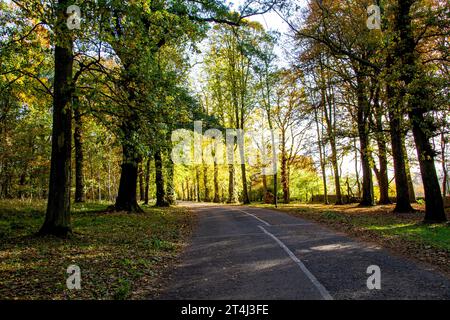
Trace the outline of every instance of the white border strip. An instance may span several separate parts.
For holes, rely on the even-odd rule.
[[[240,211],[248,215],[253,217],[254,218],[258,220],[267,226],[272,226],[269,223],[261,219],[255,215],[240,209],[237,209],[237,211]]]
[[[279,245],[290,257],[300,268],[313,284],[319,291],[322,296],[325,300],[333,300],[333,298],[327,290],[317,279],[306,267],[294,254],[284,243],[275,236],[269,232],[263,227],[262,226],[258,226],[262,231],[274,239]]]

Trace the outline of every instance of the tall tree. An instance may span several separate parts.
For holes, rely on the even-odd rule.
[[[53,115],[52,142],[51,163],[48,201],[46,215],[44,223],[40,230],[40,234],[51,234],[59,236],[66,236],[71,233],[70,214],[70,182],[72,142],[72,110],[73,84],[73,35],[66,25],[68,17],[66,8],[74,2],[66,0],[58,0],[56,7],[56,19],[54,28],[55,42],[54,65],[55,63],[55,75],[53,95]]]
[[[431,135],[434,131],[431,119],[426,117],[426,113],[434,108],[430,103],[430,82],[425,82],[427,76],[417,51],[417,46],[418,42],[414,34],[414,28],[412,15],[413,5],[421,3],[421,1],[413,0],[397,0],[393,6],[393,15],[392,30],[395,34],[394,41],[394,61],[398,68],[398,80],[403,81],[404,85],[398,92],[397,99],[404,101],[407,93],[409,96],[408,103],[408,116],[411,123],[425,194],[425,201],[426,205],[424,222],[439,222],[446,221],[446,217],[445,213],[434,161],[435,156],[435,152],[430,142]]]

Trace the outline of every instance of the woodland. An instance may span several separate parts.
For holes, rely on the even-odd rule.
[[[393,211],[399,213],[414,212],[411,202],[424,204],[423,221],[429,223],[446,222],[445,199],[450,194],[448,174],[449,106],[449,5],[444,0],[308,1],[246,0],[234,7],[220,0],[184,1],[178,0],[18,1],[1,1],[0,30],[0,199],[46,200],[45,219],[37,232],[64,237],[71,233],[71,207],[73,203],[108,202],[110,211],[136,213],[142,212],[142,204],[162,207],[174,205],[178,200],[248,204],[252,202],[279,203],[291,202],[356,203],[363,207],[394,203]],[[192,132],[194,121],[202,121],[205,129],[267,129],[278,132],[280,139],[275,149],[272,137],[261,138],[260,144],[275,156],[276,170],[270,174],[265,171],[263,161],[249,166],[244,142],[235,144],[230,154],[236,162],[207,161],[191,164],[174,163],[172,155],[174,144],[172,133],[180,128]],[[281,18],[288,31],[284,33],[268,28],[252,18],[269,12]],[[223,158],[209,138],[204,140],[203,157]],[[380,9],[380,20],[369,15],[367,8],[375,3]],[[380,28],[369,28],[376,21]]]

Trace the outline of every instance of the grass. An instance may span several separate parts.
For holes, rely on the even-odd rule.
[[[88,203],[74,205],[72,211],[72,225],[74,232],[72,237],[64,240],[53,237],[36,237],[35,234],[44,220],[45,202],[27,202],[15,200],[0,201],[0,299],[121,299],[140,298],[155,288],[163,271],[175,258],[184,244],[185,238],[189,232],[194,218],[186,209],[174,207],[162,209],[144,206],[145,214],[106,213],[107,203]],[[66,288],[67,266],[75,264],[81,268],[81,290],[70,290]]]
[[[424,204],[413,205],[418,212],[407,214],[393,214],[393,205],[376,206],[368,208],[360,207],[356,205],[345,205],[341,206],[312,204],[280,204],[278,210],[300,217],[322,223],[337,231],[341,231],[361,239],[370,241],[380,244],[404,255],[436,265],[445,273],[450,274],[450,224],[423,224]],[[272,205],[257,204],[256,207],[263,207],[272,208]]]

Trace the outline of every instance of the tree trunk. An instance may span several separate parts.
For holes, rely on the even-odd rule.
[[[357,147],[356,140],[358,139],[354,138],[353,141],[353,145],[355,152],[355,173],[357,189],[357,195],[359,199],[361,196],[361,188],[359,172],[358,154],[359,154]]]
[[[235,190],[234,186],[235,182],[234,183],[235,172],[234,165],[232,164],[228,164],[229,177],[228,196],[228,203],[235,203],[236,201],[235,194]]]
[[[266,166],[265,168],[266,163],[265,163],[263,165],[262,163],[261,173],[262,177],[263,191],[262,196],[262,200],[263,202],[265,198],[268,191],[267,187],[267,183]],[[265,136],[261,135],[261,149],[263,150],[264,154],[263,158],[266,159],[265,149],[264,145],[265,145],[264,137]],[[260,159],[259,153],[257,154],[259,162],[257,163],[259,163]]]
[[[374,206],[374,200],[373,191],[372,172],[370,162],[371,159],[369,137],[369,132],[370,106],[366,97],[366,87],[362,76],[357,70],[357,96],[358,104],[357,109],[358,125],[358,129],[360,144],[360,153],[363,177],[362,192],[362,197],[360,203],[361,206]]]
[[[186,182],[186,184],[187,200],[190,201],[191,201],[191,195],[189,181],[188,179]]]
[[[314,114],[316,126],[317,138],[318,139],[319,157],[322,174],[322,179],[324,191],[324,204],[329,204],[328,197],[327,187],[326,168],[325,159],[325,155],[323,151],[323,147],[321,129],[320,131],[319,124],[318,113],[316,108],[314,108]]]
[[[394,165],[394,169],[396,192],[396,204],[393,212],[401,213],[412,212],[414,211],[410,203],[408,184],[405,165],[405,158],[402,139],[403,135],[402,124],[403,110],[402,103],[399,99],[398,89],[390,82],[394,82],[395,79],[387,79],[386,84],[386,92],[388,108],[389,123],[392,149],[392,153]],[[393,68],[395,69],[395,55],[392,51],[387,57],[387,61],[386,63],[388,70]],[[395,74],[395,70],[391,70],[390,75]]]
[[[369,147],[368,146],[369,142],[368,141],[368,135],[361,136],[360,132],[360,137],[361,159],[363,176],[362,191],[362,197],[360,203],[361,206],[373,206],[374,204],[373,188],[372,173],[370,163]]]
[[[144,211],[139,206],[137,202],[137,190],[138,168],[140,160],[137,150],[132,143],[131,140],[125,139],[122,143],[123,155],[123,159],[121,167],[121,173],[118,194],[115,205],[115,210],[120,211],[135,212],[139,213]],[[124,128],[125,137],[134,135]]]
[[[157,150],[154,155],[155,167],[155,174],[156,196],[156,206],[161,207],[165,207],[169,206],[169,204],[166,200],[166,195],[164,185],[163,169],[162,162],[161,151]]]
[[[377,177],[380,194],[378,204],[390,204],[391,202],[389,198],[389,190],[388,169],[387,152],[386,139],[384,135],[383,124],[382,118],[383,114],[381,106],[379,99],[379,93],[380,89],[377,88],[374,101],[374,109],[376,132],[376,138],[378,149],[379,169],[376,175]]]
[[[263,198],[264,196],[267,192],[268,191],[267,188],[267,177],[264,171],[262,174],[263,191]],[[265,171],[264,168],[263,170]]]
[[[444,210],[444,206],[434,162],[434,151],[429,141],[427,134],[422,124],[426,122],[420,110],[414,109],[408,113],[413,126],[413,133],[418,155],[420,168],[425,195],[425,200],[426,208],[424,221],[429,223],[438,222],[443,222],[447,220],[446,215]]]
[[[287,160],[286,143],[285,130],[281,130],[281,143],[282,141],[281,150],[281,182],[283,190],[283,201],[286,205],[290,202],[289,189],[289,184],[287,168]]]
[[[44,223],[40,230],[40,234],[52,234],[58,236],[64,237],[71,233],[70,214],[70,190],[72,125],[72,110],[71,106],[73,91],[73,42],[71,34],[66,25],[67,17],[66,10],[71,1],[63,0],[58,0],[56,10],[57,18],[54,32],[56,44],[55,43],[54,64],[55,72],[54,79],[53,110],[52,145],[48,201],[46,215]]]
[[[402,137],[402,145],[403,151],[405,158],[405,167],[408,184],[408,188],[410,203],[416,203],[416,199],[414,187],[411,174],[408,156],[406,146],[406,138],[404,134]]]
[[[273,179],[273,197],[274,195],[273,203],[276,208],[278,205],[278,161],[275,143],[275,138],[272,121],[270,109],[268,107],[267,112],[269,128],[271,132],[272,153]]]
[[[334,114],[332,106],[332,102],[327,100],[326,88],[324,84],[321,92],[322,96],[322,100],[323,114],[324,114],[327,126],[327,132],[330,145],[331,149],[331,159],[334,175],[335,188],[336,196],[336,205],[341,205],[343,204],[340,185],[340,178],[338,162],[337,157],[337,152],[335,134],[335,126],[334,122],[331,118]],[[326,110],[329,106],[330,110]]]
[[[441,162],[443,174],[442,187],[442,194],[444,198],[446,197],[447,193],[447,188],[448,174],[446,162],[446,141],[444,131],[443,129],[441,132],[441,158],[442,156]]]
[[[25,167],[20,175],[19,182],[19,188],[18,197],[22,200],[25,195],[25,194],[23,190],[25,186],[26,178],[26,167]]]
[[[214,161],[214,198],[213,202],[218,203],[220,202],[219,191],[218,173],[218,166],[217,161]]]
[[[140,201],[145,201],[145,197],[144,182],[144,174],[142,166],[142,162],[140,162],[138,168],[139,186],[139,193]]]
[[[340,179],[339,168],[337,158],[336,142],[335,141],[335,140],[333,133],[331,137],[330,135],[329,137],[331,148],[331,158],[334,175],[335,188],[336,194],[336,205],[341,205],[343,204],[340,185]]]
[[[249,199],[247,182],[246,171],[245,157],[244,146],[245,141],[244,143],[243,129],[241,129],[242,131],[242,138],[240,143],[238,143],[239,153],[240,153],[241,167],[242,184],[243,188],[242,190],[243,192],[243,204],[250,204],[250,199]]]
[[[84,196],[84,186],[83,165],[84,157],[82,135],[82,125],[83,125],[81,113],[79,107],[78,98],[74,95],[74,125],[75,123],[74,130],[75,160],[75,203],[81,203],[85,201]]]
[[[211,201],[210,196],[210,194],[208,186],[208,174],[207,165],[205,164],[203,164],[203,174],[204,192],[205,195],[204,200],[205,202],[209,202]]]
[[[175,204],[175,200],[174,177],[174,164],[171,157],[171,149],[168,150],[167,169],[167,181],[166,196],[166,200],[169,205],[171,205]]]
[[[200,176],[199,167],[197,166],[195,167],[196,179],[196,198],[197,202],[201,202],[200,185]]]
[[[410,103],[408,114],[411,123],[424,188],[426,205],[424,222],[443,222],[447,220],[434,162],[435,153],[429,140],[429,132],[434,132],[429,123],[424,119],[424,114],[428,111],[426,105],[430,98],[427,88],[412,88],[409,93],[413,98]],[[412,19],[410,11],[414,1],[408,0],[398,0],[398,5],[395,17],[395,30],[399,32],[399,37],[396,44],[396,51],[398,59],[401,59],[401,78],[407,88],[414,80],[423,78],[421,73],[415,50],[416,43],[413,33]]]
[[[108,158],[108,201],[112,201],[111,184],[111,162],[109,156]]]
[[[182,193],[182,200],[185,201],[186,201],[185,186],[184,182],[181,183]]]
[[[149,204],[149,195],[150,177],[150,170],[151,158],[149,155],[146,163],[145,182],[145,189],[144,204],[147,205]]]
[[[246,172],[246,166],[245,164],[241,164],[241,171],[243,187],[243,198],[242,200],[243,204],[250,204],[250,200],[249,198],[247,181]]]
[[[393,104],[390,108],[389,113],[389,120],[391,140],[395,179],[396,191],[396,204],[393,212],[401,213],[412,212],[414,211],[410,203],[408,184],[405,165],[405,157],[402,145],[402,137],[401,122],[398,107],[393,101],[396,99],[395,95],[391,94],[393,89],[387,84],[388,101]]]

